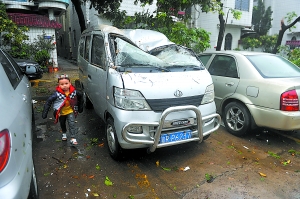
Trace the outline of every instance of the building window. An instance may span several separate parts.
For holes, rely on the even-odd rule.
[[[232,46],[232,36],[229,32],[227,35],[226,33],[225,40],[225,45],[224,49],[227,50],[231,50]]]
[[[249,11],[249,8],[250,0],[235,0],[235,9],[238,10],[245,11]]]

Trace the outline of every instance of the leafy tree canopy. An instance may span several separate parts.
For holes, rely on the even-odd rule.
[[[252,24],[254,25],[254,29],[259,36],[264,35],[266,35],[269,30],[272,26],[271,23],[273,19],[272,20],[271,16],[273,12],[270,6],[265,11],[265,6],[262,0],[258,0],[258,5],[253,7]]]
[[[271,35],[273,36],[267,35],[261,35],[263,36],[255,37],[247,37],[243,39],[242,38],[243,49],[247,49],[252,50],[255,48],[261,48],[262,50],[262,52],[266,52],[271,53],[273,49],[276,44],[276,43],[278,36],[279,35]]]
[[[0,1],[0,32],[3,39],[2,44],[3,46],[12,44],[15,45],[21,45],[24,40],[28,40],[28,36],[24,33],[27,32],[28,32],[29,29],[27,27],[23,26],[24,27],[19,27],[10,19],[9,18],[6,12],[6,9],[5,4],[2,3],[2,1]]]
[[[138,12],[133,16],[127,16],[125,11],[120,11],[119,8],[122,1],[120,0],[107,1],[91,0],[91,7],[93,7],[104,17],[112,21],[113,25],[119,28],[135,28],[156,30],[164,34],[172,41],[178,44],[191,48],[196,52],[202,52],[210,46],[209,41],[209,33],[202,29],[198,28],[188,28],[187,25],[191,15],[178,16],[178,11],[186,11],[187,14],[190,8],[195,5],[200,5],[202,11],[207,12],[213,10],[216,3],[216,1],[206,0],[157,0],[156,4],[157,8],[154,13],[150,13],[148,10],[144,12]],[[153,4],[153,0],[135,0],[135,4],[139,3],[143,6]],[[181,20],[177,23],[173,17],[177,17]]]

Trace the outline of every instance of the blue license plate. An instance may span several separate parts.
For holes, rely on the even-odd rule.
[[[190,139],[192,136],[191,132],[193,131],[189,130],[185,130],[187,131],[182,131],[173,133],[165,134],[161,134],[160,139],[160,143],[164,143],[175,142],[177,141]]]

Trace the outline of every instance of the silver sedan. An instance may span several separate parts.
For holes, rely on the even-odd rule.
[[[32,154],[32,144],[33,132],[35,128],[34,117],[32,103],[32,99],[30,83],[27,77],[24,73],[28,72],[27,69],[23,72],[11,56],[0,49],[0,105],[1,109],[0,120],[0,199],[39,199],[39,193],[35,173]]]
[[[285,131],[297,130],[300,129],[300,116],[299,105],[300,85],[300,68],[290,62],[286,59],[278,55],[259,52],[233,51],[215,51],[210,53],[203,53],[198,55],[201,60],[212,76],[215,90],[215,101],[218,113],[222,116],[223,121],[226,128],[232,134],[240,136],[244,135],[251,129],[258,127],[268,128]]]

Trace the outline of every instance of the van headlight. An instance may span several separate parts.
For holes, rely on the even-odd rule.
[[[214,101],[214,85],[212,84],[208,86],[207,87],[205,93],[202,99],[201,104],[205,104],[210,103]]]
[[[143,96],[140,92],[135,90],[123,89],[116,87],[114,87],[114,96],[115,106],[118,108],[126,110],[151,110],[150,106],[148,104]]]

